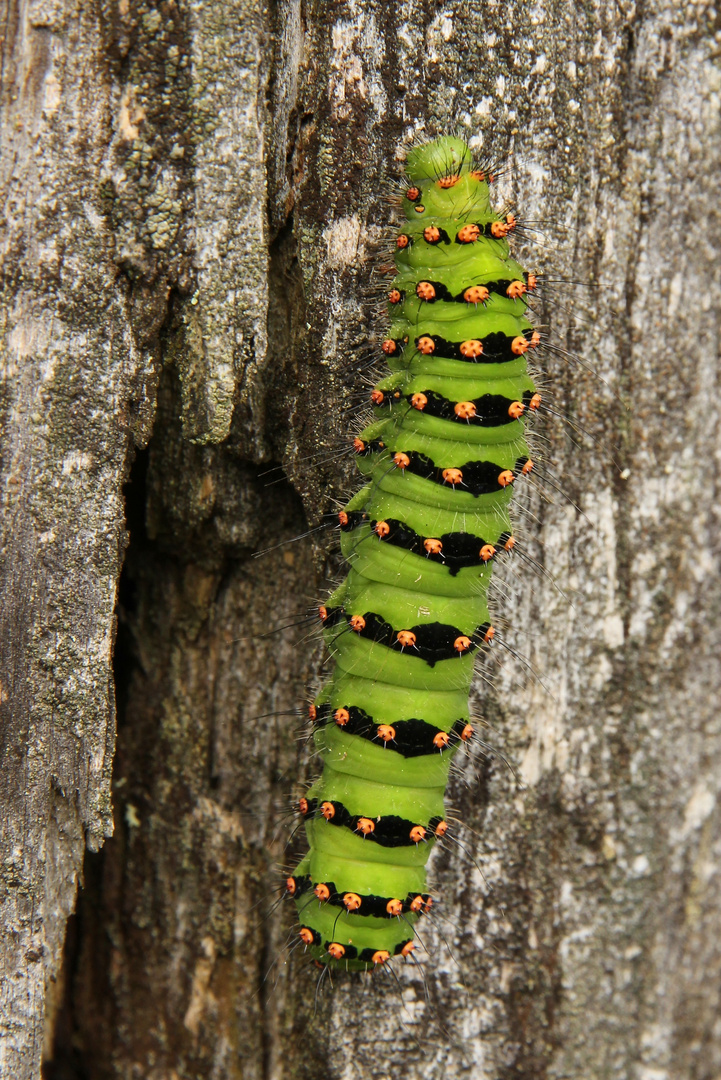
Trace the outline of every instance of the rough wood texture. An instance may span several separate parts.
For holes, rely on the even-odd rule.
[[[5,0],[3,54],[2,606],[0,692],[2,715],[2,1076],[37,1078],[44,1040],[48,1080],[324,1077],[702,1079],[720,1074],[721,764],[717,462],[721,451],[716,411],[721,229],[715,192],[721,163],[719,30],[715,9],[699,4],[510,3],[234,2]],[[511,163],[499,186],[542,231],[536,260],[552,277],[602,283],[592,288],[550,284],[540,314],[560,345],[588,363],[549,353],[546,381],[575,441],[555,419],[544,430],[549,473],[569,499],[540,484],[530,492],[523,530],[526,549],[567,593],[520,560],[498,600],[507,640],[534,668],[505,656],[492,690],[479,681],[478,706],[519,780],[495,757],[466,767],[451,793],[467,831],[432,863],[445,909],[427,932],[426,987],[415,969],[402,972],[405,1012],[391,980],[342,979],[314,1005],[315,975],[282,949],[291,913],[270,911],[293,791],[313,767],[297,731],[308,679],[321,657],[304,627],[261,638],[315,602],[323,561],[306,540],[253,560],[251,552],[302,532],[352,484],[352,463],[334,456],[353,382],[378,330],[368,252],[385,225],[396,145],[423,119],[433,131],[458,121]],[[114,669],[119,723],[112,789],[114,611],[127,528]],[[83,873],[85,882],[60,965],[64,930]]]

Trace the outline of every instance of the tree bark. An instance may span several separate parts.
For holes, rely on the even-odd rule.
[[[720,1074],[721,761],[717,464],[721,456],[717,411],[721,227],[716,196],[721,157],[719,22],[704,4],[430,3],[169,0],[5,0],[3,44],[3,334],[0,703],[2,722],[1,1075],[17,1080],[241,1078],[402,1078],[710,1080]],[[434,134],[459,126],[501,163],[497,201],[513,198],[527,227],[518,250],[547,276],[537,315],[557,346],[544,354],[540,379],[554,411],[537,437],[542,467],[517,511],[522,547],[495,599],[503,646],[477,685],[475,704],[496,753],[458,768],[449,797],[464,828],[431,860],[435,891],[445,902],[421,933],[429,954],[399,978],[335,978],[332,989],[287,943],[294,914],[275,904],[296,795],[316,767],[302,733],[309,686],[322,675],[322,649],[305,617],[339,565],[328,530],[308,534],[356,483],[345,446],[365,368],[382,334],[376,248],[388,230],[399,148],[421,127]]]

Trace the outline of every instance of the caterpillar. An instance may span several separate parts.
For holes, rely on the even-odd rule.
[[[495,559],[515,545],[509,510],[515,483],[533,468],[526,439],[527,420],[540,406],[540,397],[528,373],[526,353],[538,345],[541,337],[528,320],[526,295],[538,282],[511,258],[507,236],[516,224],[514,216],[491,210],[489,170],[477,164],[465,140],[447,136],[410,150],[406,160],[407,186],[401,199],[405,222],[395,241],[395,276],[388,297],[390,329],[381,346],[389,372],[370,393],[374,419],[353,442],[359,468],[367,482],[338,516],[342,553],[350,568],[344,581],[319,609],[325,641],[335,663],[333,674],[309,709],[323,772],[299,803],[309,850],[285,883],[298,911],[300,941],[322,966],[365,971],[414,952],[418,924],[434,903],[426,885],[426,865],[432,846],[448,832],[444,799],[453,753],[473,738],[468,699],[477,654],[491,645],[495,632],[489,613],[487,595]]]

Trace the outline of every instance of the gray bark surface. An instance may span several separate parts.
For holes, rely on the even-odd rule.
[[[476,1080],[715,1080],[721,1073],[721,804],[718,355],[720,334],[721,23],[706,3],[345,2],[169,0],[7,0],[3,10],[0,721],[3,784],[0,789],[0,1076],[22,1080],[218,1080],[472,1077]],[[559,348],[545,353],[541,381],[555,412],[538,431],[540,467],[517,511],[524,552],[496,589],[496,614],[504,641],[478,682],[475,704],[501,757],[477,755],[458,767],[449,797],[463,828],[432,860],[434,892],[444,900],[421,934],[429,953],[398,976],[319,981],[291,941],[293,912],[275,905],[280,868],[291,865],[292,803],[316,767],[301,729],[310,687],[323,671],[322,647],[304,618],[339,565],[327,532],[284,543],[318,524],[355,485],[352,461],[339,453],[383,327],[381,265],[401,147],[423,123],[432,135],[459,125],[502,162],[497,200],[512,199],[531,230],[517,250],[549,279],[536,315]]]

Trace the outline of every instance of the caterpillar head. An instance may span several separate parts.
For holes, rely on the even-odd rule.
[[[456,175],[469,171],[472,165],[472,154],[467,144],[459,137],[445,136],[436,140],[414,148],[408,152],[406,163],[406,171],[411,181],[415,182],[423,180]]]

